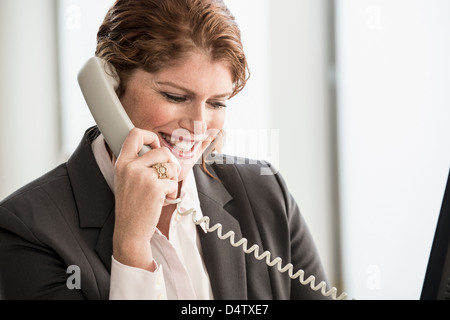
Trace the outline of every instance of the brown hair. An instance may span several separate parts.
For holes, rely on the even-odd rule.
[[[106,60],[115,66],[122,85],[118,92],[119,96],[124,93],[127,78],[135,69],[140,68],[153,73],[175,64],[188,54],[199,50],[209,55],[213,61],[226,61],[230,66],[233,75],[234,89],[233,96],[243,89],[248,79],[249,71],[241,40],[240,30],[234,18],[222,0],[118,0],[108,12],[97,36],[98,41],[96,55]]]

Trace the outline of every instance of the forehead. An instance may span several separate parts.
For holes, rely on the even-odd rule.
[[[194,93],[200,95],[215,95],[228,93],[231,95],[233,88],[233,79],[230,65],[224,61],[212,61],[210,57],[204,54],[195,53],[188,56],[172,66],[164,68],[154,73],[150,73],[143,70],[139,69],[132,75],[130,81],[137,82],[141,85],[152,83],[173,83],[180,87],[188,89]]]

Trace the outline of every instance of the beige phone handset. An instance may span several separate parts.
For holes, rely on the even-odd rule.
[[[116,93],[119,83],[118,77],[113,66],[104,60],[97,57],[94,57],[88,60],[80,72],[78,78],[79,84],[85,99],[94,119],[113,153],[118,157],[123,143],[129,132],[134,126],[122,106]],[[293,271],[293,265],[290,263],[282,267],[282,258],[271,259],[271,254],[268,250],[259,255],[259,248],[256,244],[248,248],[247,239],[244,238],[236,242],[234,232],[230,231],[223,235],[222,232],[222,224],[217,224],[210,227],[210,219],[206,216],[196,221],[196,213],[194,209],[183,212],[180,211],[181,199],[176,200],[165,200],[171,204],[177,204],[177,209],[179,214],[185,216],[191,215],[195,224],[200,225],[203,223],[208,232],[212,232],[216,231],[219,238],[223,240],[229,239],[231,245],[235,247],[242,246],[242,250],[247,254],[254,253],[254,257],[259,260],[265,259],[266,264],[271,267],[276,266],[280,273],[288,272],[289,277],[293,279],[298,279],[302,285],[310,285],[311,289],[316,291],[321,290],[322,295],[331,297],[336,300],[342,300],[347,298],[347,294],[343,293],[337,298],[337,289],[333,287],[328,292],[324,280],[315,286],[315,276],[310,276],[306,280],[304,271],[300,270],[295,273]],[[145,145],[139,154],[141,156],[151,149]]]

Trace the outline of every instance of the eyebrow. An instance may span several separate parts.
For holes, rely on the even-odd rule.
[[[187,94],[193,96],[195,96],[195,93],[191,90],[188,89],[173,82],[169,81],[165,81],[163,82],[155,82],[159,85],[163,85],[172,87],[179,90],[183,91]],[[228,98],[233,94],[231,93],[226,93],[222,94],[218,94],[213,96],[212,99],[217,99]]]

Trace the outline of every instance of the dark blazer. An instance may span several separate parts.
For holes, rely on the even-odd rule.
[[[114,196],[100,172],[91,149],[91,143],[100,133],[95,126],[87,131],[79,146],[67,162],[16,192],[0,203],[0,299],[108,299],[114,222]],[[230,164],[232,158],[221,158],[227,160],[208,165],[208,170],[221,180],[213,180],[198,166],[193,167],[203,214],[210,217],[212,225],[220,221],[225,232],[232,230],[236,232],[236,240],[246,237],[250,244],[258,244],[263,251],[268,250],[276,257],[281,257],[285,263],[292,262],[297,270],[301,267],[308,275],[315,275],[319,281],[326,279],[311,236],[295,202],[289,193],[280,175],[261,175],[260,171],[266,164]],[[215,233],[200,232],[201,246],[215,299],[308,299],[323,298],[320,294],[270,267],[263,261],[257,261],[253,255],[244,254],[241,248],[233,248],[228,241],[220,240]],[[71,265],[79,266],[81,273],[81,288],[70,290],[67,285],[67,280],[71,273],[66,270]]]

